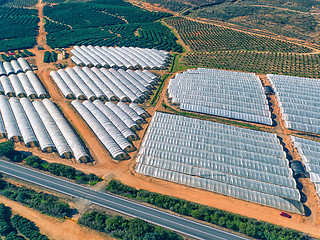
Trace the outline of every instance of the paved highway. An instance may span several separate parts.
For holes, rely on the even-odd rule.
[[[79,197],[90,201],[93,203],[112,210],[134,217],[140,218],[147,221],[198,239],[213,240],[217,239],[238,240],[242,240],[246,238],[218,229],[181,217],[141,204],[119,197],[109,194],[96,191],[90,189],[74,183],[39,172],[22,166],[5,161],[0,159],[0,171],[7,174],[27,181],[65,194],[74,197]]]

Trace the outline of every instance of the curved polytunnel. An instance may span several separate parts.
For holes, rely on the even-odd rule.
[[[85,83],[79,76],[72,68],[66,68],[65,70],[74,82],[80,89],[85,95],[87,99],[94,100],[97,98],[97,97]]]
[[[103,82],[113,94],[113,98],[110,99],[112,100],[119,100],[124,101],[128,100],[128,98],[123,91],[106,76],[103,71],[108,71],[105,69],[99,69],[94,67],[91,69],[94,74],[99,77],[99,79],[103,81]]]
[[[95,59],[82,49],[78,46],[74,46],[74,49],[87,59],[88,59],[93,66],[99,66],[99,62]]]
[[[16,96],[21,97],[25,97],[26,95],[26,93],[18,77],[16,76],[18,75],[9,75],[9,77],[8,77],[13,88]]]
[[[49,99],[45,99],[42,101],[48,111],[55,122],[57,126],[67,142],[72,151],[75,158],[78,162],[87,162],[91,159],[87,152],[81,141],[80,141],[78,137],[67,121],[54,103]]]
[[[84,64],[84,65],[89,66],[91,65],[90,61],[79,52],[74,49],[73,48],[70,52]]]
[[[11,74],[15,74],[15,72],[10,62],[5,62],[4,61],[3,66],[6,72],[6,75],[9,76]]]
[[[123,69],[119,69],[117,72],[122,75],[123,78],[130,82],[130,84],[132,84],[138,93],[140,92],[144,94],[144,95],[148,95],[150,93],[148,89],[142,84],[129,74],[125,71]],[[143,96],[142,94],[141,96]]]
[[[103,82],[98,80],[97,83],[97,85],[80,67],[76,66],[73,69],[75,72],[95,95],[95,96],[99,98],[104,99],[107,97],[101,89],[105,88],[104,84]],[[108,89],[107,89],[108,91],[110,90]]]
[[[82,63],[82,62],[79,58],[75,56],[71,56],[71,60],[77,65],[81,65]]]
[[[52,152],[55,150],[55,146],[50,137],[45,127],[33,105],[29,99],[27,98],[22,98],[21,97],[20,102],[26,114],[34,132],[38,140],[40,147],[40,149],[44,152]]]
[[[18,77],[20,82],[22,85],[24,90],[25,90],[27,97],[32,98],[32,99],[37,98],[37,94],[30,82],[25,73],[20,73],[16,75],[18,76],[16,77]]]
[[[111,102],[106,102],[105,105],[113,111],[128,127],[134,131],[141,130],[142,128],[127,114],[119,107],[115,104]]]
[[[140,90],[132,83],[128,79],[118,72],[122,70],[124,73],[125,71],[121,69],[117,71],[118,70],[112,69],[110,69],[109,72],[113,75],[125,86],[135,95],[140,99],[143,100],[145,98],[145,94]]]
[[[24,72],[28,72],[26,71],[32,70],[28,63],[24,58],[21,57],[17,59],[17,60],[21,67]]]
[[[104,128],[121,148],[123,150],[127,152],[131,152],[135,150],[135,149],[132,145],[122,134],[113,124],[92,102],[88,101],[84,101],[83,104],[95,117]]]
[[[47,110],[42,102],[43,101],[37,100],[32,103],[35,109],[39,115],[54,144],[57,151],[60,157],[67,158],[71,158],[72,156],[71,150],[68,145],[65,139],[57,126],[55,122]]]
[[[16,75],[17,74],[21,72],[23,72],[23,70],[17,60],[13,60],[10,62],[13,69]]]
[[[38,146],[38,141],[34,133],[31,125],[24,110],[23,109],[18,99],[14,97],[13,97],[9,99],[9,102],[14,115],[17,123],[24,142],[24,144],[28,147]]]
[[[128,69],[126,72],[138,82],[142,85],[149,90],[152,90],[153,88],[153,86],[140,76],[133,71],[134,70]]]
[[[1,76],[0,79],[1,84],[3,88],[3,92],[4,92],[6,96],[10,97],[15,96],[15,93],[13,88],[8,77],[6,76]]]
[[[74,93],[72,92],[68,86],[64,81],[60,75],[55,71],[51,71],[50,74],[50,75],[62,93],[66,98],[71,99],[75,99],[76,97]]]
[[[0,62],[0,77],[7,74],[6,73],[6,72],[3,66],[3,64],[4,63]]]
[[[81,99],[82,100],[87,99],[84,93],[83,92],[72,79],[67,73],[65,70],[61,69],[60,68],[57,72],[61,77],[65,83],[70,89],[73,92],[77,99]]]
[[[79,47],[90,56],[93,57],[91,58],[98,62],[99,63],[95,65],[98,66],[106,66],[107,64],[102,58],[93,52],[85,46],[83,46]]]
[[[95,104],[99,109],[113,124],[123,135],[124,137],[130,141],[133,141],[138,139],[137,135],[118,117],[113,111],[100,101],[98,100],[96,100],[92,103]]]
[[[150,115],[141,107],[137,104],[135,103],[131,103],[130,102],[129,107],[132,109],[140,116],[144,118],[150,117]]]
[[[117,100],[117,97],[115,93],[107,86],[104,75],[98,69],[94,67],[91,69],[87,67],[83,67],[85,68],[82,68],[83,72],[96,84],[109,100]]]
[[[39,98],[48,98],[47,93],[42,84],[38,78],[35,74],[35,73],[31,71],[27,71],[26,74],[30,82],[37,94]]]
[[[123,102],[118,102],[117,105],[119,107],[128,115],[129,115],[130,118],[138,124],[142,124],[145,123],[145,120],[140,116],[132,109],[125,103]]]
[[[138,96],[135,94],[124,84],[115,76],[109,71],[103,68],[99,70],[106,76],[109,81],[111,81],[113,85],[117,87],[120,91],[124,93],[127,98],[131,100],[129,101],[135,102],[140,101]],[[109,83],[111,87],[112,86],[111,83],[108,82],[108,85]],[[114,90],[116,90],[115,88]]]
[[[101,47],[97,46],[96,46],[93,48],[97,51],[94,51],[94,50],[89,47],[91,46],[87,47],[96,53],[96,54],[106,61],[106,62],[109,66],[113,68],[117,67],[117,63],[119,62],[115,62],[113,61],[117,59],[113,59],[110,57],[106,55],[108,55]]]
[[[134,72],[146,81],[151,84],[154,85],[157,83],[151,78],[143,72],[139,70],[138,70]]]
[[[113,158],[118,160],[127,159],[128,157],[126,153],[120,148],[110,135],[103,127],[89,110],[80,102],[76,100],[75,100],[71,102],[72,105],[84,120],[86,122],[103,145],[108,151]]]
[[[20,141],[21,137],[21,134],[18,125],[16,121],[12,110],[8,100],[6,96],[1,95],[0,98],[0,110],[5,128],[7,133],[7,137],[9,140],[16,141]]]

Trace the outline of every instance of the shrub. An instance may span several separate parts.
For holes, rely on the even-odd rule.
[[[2,195],[10,199],[24,204],[31,208],[33,208],[45,214],[56,217],[60,218],[64,218],[65,216],[69,215],[72,209],[70,208],[69,204],[59,200],[59,198],[55,196],[41,192],[37,192],[33,190],[23,187],[19,187],[7,182],[3,180],[0,180],[1,192]]]
[[[49,240],[46,236],[41,234],[35,224],[29,220],[19,215],[14,215],[11,220],[14,227],[23,235],[27,238],[30,239],[45,240]]]
[[[10,141],[6,142],[0,143],[0,156],[4,156],[11,157],[14,152],[14,143]]]
[[[87,213],[80,217],[78,223],[96,230],[107,233],[114,237],[122,239],[138,239],[149,240],[153,239],[160,240],[182,240],[182,237],[175,233],[171,231],[158,226],[155,226],[149,223],[137,218],[127,220],[120,216],[110,216],[100,212],[96,211],[91,212]]]

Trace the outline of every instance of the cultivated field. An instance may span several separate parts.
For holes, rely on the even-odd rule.
[[[82,3],[65,3],[51,6],[47,5],[44,9],[44,13],[46,21],[45,28],[48,33],[47,42],[50,47],[65,47],[73,45],[85,45],[130,46],[154,48],[171,51],[181,52],[182,48],[176,42],[176,37],[171,33],[169,29],[164,26],[160,23],[156,21],[165,17],[171,16],[171,14],[160,12],[156,12],[144,11],[139,8],[135,7],[128,3],[121,1],[97,1]],[[80,20],[78,15],[82,15]]]
[[[187,46],[190,50],[178,61],[183,64],[179,68],[203,67],[243,71],[248,72],[282,74],[306,77],[320,77],[318,64],[320,60],[319,50],[294,43],[253,34],[218,26],[214,24],[210,24],[199,21],[179,17],[169,18],[164,20],[168,25],[173,27],[181,39]]]
[[[34,7],[37,3],[39,1],[35,0],[1,0],[0,2],[0,6],[7,7],[21,8],[24,7]]]
[[[319,67],[320,58],[320,54],[310,54],[306,55],[290,53],[266,53],[260,52],[238,51],[218,51],[216,52],[205,52],[201,53],[193,52],[188,53],[183,57],[182,62],[186,67],[196,67],[194,66],[205,67],[249,72],[262,73],[269,73],[290,75],[315,78],[320,77],[320,65]]]
[[[228,28],[220,27],[212,24],[208,24],[179,17],[171,18],[165,20],[166,23],[176,29],[182,40],[190,47],[191,51],[195,51],[199,52],[210,51],[235,50],[255,51],[264,52],[285,52],[283,53],[291,52],[300,53],[311,52],[312,50],[308,48],[287,42],[265,37],[255,35],[233,30]]]
[[[39,19],[37,15],[37,10],[33,9],[12,8],[4,7],[0,6],[0,52],[11,50],[17,50],[21,49],[32,48],[36,43],[36,39]]]

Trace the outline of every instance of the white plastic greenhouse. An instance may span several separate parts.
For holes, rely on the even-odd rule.
[[[24,143],[27,147],[37,146],[38,142],[31,125],[28,119],[26,114],[23,109],[18,99],[13,97],[9,99],[10,106],[13,112],[16,121],[22,136]]]
[[[71,59],[78,65],[95,66],[100,66],[116,68],[131,69],[143,68],[144,69],[165,69],[167,66],[170,58],[171,58],[170,54],[164,51],[152,49],[148,49],[129,47],[104,47],[94,46],[96,47],[90,46],[76,46],[70,51],[73,55]]]
[[[275,92],[283,119],[287,128],[307,132],[320,133],[320,107],[319,103],[320,99],[319,93],[320,89],[320,79],[316,79],[288,76],[268,74],[267,76]]]
[[[121,69],[117,71],[113,69],[108,70],[104,68],[99,69],[95,67],[91,68],[85,67],[81,68],[77,66],[73,68],[68,68],[65,70],[60,69],[56,72],[51,70],[50,75],[62,93],[67,98],[73,98],[75,97],[80,100],[89,99],[93,101],[98,98],[102,99],[115,100],[134,102],[140,102],[148,97],[150,93],[149,89],[152,89],[152,85],[145,79],[149,79],[150,83],[154,81],[150,77],[143,73],[144,77],[141,76],[133,71],[129,73]]]
[[[104,104],[99,100],[92,101],[87,100],[82,103],[76,100],[72,101],[72,105],[92,130],[114,159],[119,160],[127,159],[129,157],[127,153],[137,150],[130,141],[137,140],[137,136],[134,131],[142,129],[140,125],[141,124],[145,123],[140,116],[124,103],[119,104],[123,104],[127,107],[122,106],[122,108],[112,102],[107,102]],[[121,109],[124,108],[130,111],[130,115]],[[140,119],[139,124],[135,122],[135,120]]]
[[[200,68],[196,70],[188,70],[175,76],[175,78],[170,80],[168,87],[169,98],[173,104],[178,104],[181,110],[196,112],[252,122],[261,123],[267,125],[272,125],[271,114],[263,87],[259,79],[255,74],[225,71],[221,70]],[[149,78],[157,78],[150,73],[148,73]]]
[[[17,60],[21,67],[24,72],[28,72],[26,71],[32,70],[30,66],[29,67],[29,63],[23,58],[21,57],[17,59]]]
[[[275,134],[251,130],[217,123],[164,113],[156,112],[152,119],[147,132],[143,140],[137,159],[136,171],[142,174],[214,192],[252,202],[296,213],[304,213],[304,208],[300,201],[301,197],[288,161],[280,143]]]
[[[0,131],[1,137],[7,137],[9,140],[18,141],[22,140],[27,147],[34,147],[39,146],[43,152],[50,152],[57,151],[60,157],[66,158],[70,158],[74,157],[78,162],[88,162],[90,158],[81,142],[65,118],[52,101],[48,99],[38,100],[31,102],[28,98],[24,97],[19,100],[17,97],[12,97],[8,100],[7,96],[0,95]]]
[[[80,102],[76,100],[75,100],[71,102],[72,105],[88,125],[103,145],[108,151],[113,158],[118,160],[127,159],[127,155],[119,146],[105,129],[99,122],[93,114]]]
[[[310,177],[310,181],[315,185],[316,192],[319,198],[320,198],[320,143],[302,138],[291,136],[291,138],[300,155],[308,173]]]

